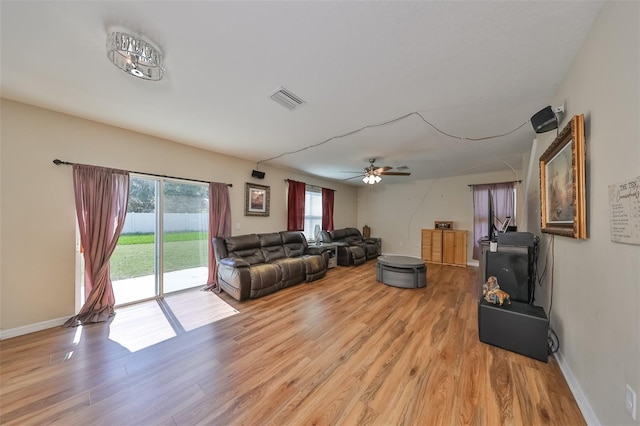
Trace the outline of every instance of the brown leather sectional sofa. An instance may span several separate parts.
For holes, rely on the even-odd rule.
[[[238,300],[257,298],[303,282],[309,282],[322,278],[326,274],[329,257],[326,248],[308,246],[305,236],[300,232],[290,231],[262,234],[250,234],[225,238],[214,238],[213,243],[216,260],[218,264],[218,281],[221,289]]]
[[[338,256],[337,263],[342,266],[359,265],[371,259],[376,259],[379,255],[377,242],[373,239],[365,239],[357,228],[352,227],[328,231],[321,231],[322,241],[326,243],[336,243],[338,246]]]

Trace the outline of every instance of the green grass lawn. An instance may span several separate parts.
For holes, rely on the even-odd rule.
[[[132,234],[121,236],[110,261],[112,281],[154,274],[155,254],[155,246],[152,234]],[[204,266],[208,266],[207,233],[190,232],[188,233],[169,233],[164,235],[164,271],[167,272]]]

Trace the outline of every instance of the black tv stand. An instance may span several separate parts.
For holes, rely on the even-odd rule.
[[[542,361],[547,363],[548,353],[547,340],[549,321],[542,307],[534,306],[535,276],[535,265],[537,254],[538,237],[530,233],[517,232],[498,233],[496,251],[490,251],[490,241],[480,241],[480,266],[478,288],[478,316],[479,340],[486,343]],[[488,276],[496,276],[500,288],[510,294],[511,304],[506,302],[501,306],[485,301],[482,294],[482,286],[486,281]]]
[[[478,304],[478,318],[479,338],[481,342],[489,344],[545,362],[548,362],[548,347],[547,340],[549,321],[543,308],[528,304],[515,302],[501,306],[490,303],[481,298]]]

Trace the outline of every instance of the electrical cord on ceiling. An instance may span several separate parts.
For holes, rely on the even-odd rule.
[[[526,121],[513,130],[501,134],[475,138],[469,137],[463,137],[450,134],[440,129],[432,123],[425,119],[423,115],[415,111],[396,118],[380,123],[368,125],[362,127],[344,134],[331,137],[323,141],[295,150],[285,152],[276,156],[261,160],[256,163],[257,168],[262,163],[274,160],[284,156],[294,154],[323,145],[333,140],[343,138],[357,133],[367,129],[386,126],[397,122],[414,115],[420,117],[422,121],[443,135],[463,141],[480,141],[497,138],[509,135],[517,131],[531,121],[529,120]]]
[[[516,181],[520,179],[518,173],[510,164],[503,160],[498,160],[487,163],[480,164],[463,170],[459,170],[451,172],[450,174],[446,175],[441,178],[437,178],[432,181],[418,204],[416,208],[411,215],[407,223],[407,238],[410,238],[411,232],[410,230],[412,221],[415,215],[425,201],[433,186],[436,183],[441,179],[453,176],[457,176],[465,173],[480,167],[483,167],[492,164],[496,162],[501,162],[508,166],[514,173],[516,177]]]

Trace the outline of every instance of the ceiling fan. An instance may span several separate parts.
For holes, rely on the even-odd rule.
[[[345,179],[346,180],[362,177],[363,182],[369,184],[373,184],[378,183],[382,180],[381,176],[408,176],[412,173],[407,172],[391,171],[394,167],[386,166],[378,167],[374,164],[376,160],[375,158],[370,158],[369,161],[370,165],[364,168],[364,174]],[[362,173],[360,172],[345,172],[348,173]]]

